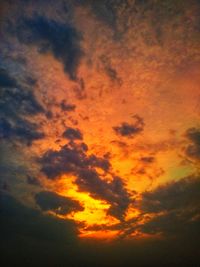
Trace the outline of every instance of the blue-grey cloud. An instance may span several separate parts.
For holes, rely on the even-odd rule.
[[[141,196],[143,196],[141,204],[141,209],[146,212],[150,212],[154,213],[165,212],[178,209],[185,209],[195,207],[197,204],[200,208],[199,202],[200,204],[200,192],[199,188],[200,186],[200,182],[199,177],[191,176],[192,177],[187,177],[176,182],[172,182],[168,184],[159,187],[153,191],[146,192]]]
[[[110,182],[105,181],[101,175],[96,171],[96,167],[101,168],[105,173],[109,173],[111,165],[108,159],[95,156],[93,154],[88,156],[86,153],[87,147],[84,143],[80,144],[76,144],[72,142],[62,147],[59,151],[50,150],[46,151],[43,156],[39,160],[42,167],[41,170],[50,179],[54,179],[59,178],[60,175],[69,173],[75,175],[76,179],[75,181],[81,191],[85,191],[90,193],[94,198],[101,199],[108,201],[112,205],[108,213],[123,220],[123,218],[126,210],[131,202],[129,194],[125,188],[125,186],[120,177],[113,177],[113,180]]]
[[[36,203],[38,204],[43,211],[52,211],[58,214],[64,215],[69,213],[73,211],[81,211],[84,209],[83,208],[78,201],[73,200],[67,197],[65,197],[50,191],[42,191],[38,193],[35,196]]]
[[[36,15],[31,18],[20,18],[20,21],[16,22],[16,25],[13,26],[13,32],[22,43],[29,45],[34,45],[38,46],[39,52],[44,53],[51,52],[53,56],[63,64],[64,70],[68,73],[70,78],[74,80],[77,78],[77,69],[79,65],[81,59],[84,53],[81,47],[81,43],[82,37],[80,33],[72,25],[59,22],[55,20],[49,19],[42,16]]]
[[[41,105],[37,100],[32,90],[33,82],[28,81],[27,85],[22,84],[5,69],[0,68],[0,88],[1,92],[0,107],[0,138],[3,139],[13,141],[18,140],[29,145],[35,140],[39,139],[44,138],[44,133],[39,129],[39,125],[35,123],[30,121],[29,118],[44,112],[44,109]]]
[[[124,122],[119,126],[114,126],[113,129],[117,135],[118,135],[131,138],[142,132],[144,127],[144,123],[143,119],[139,116],[138,115],[134,115],[133,117],[135,121],[133,122],[135,123],[128,123]]]
[[[186,151],[185,150],[187,156],[194,159],[199,161],[200,159],[200,129],[196,128],[189,128],[186,133],[186,137],[188,138],[191,143],[187,146]]]
[[[79,129],[75,129],[71,127],[69,127],[64,131],[62,136],[67,139],[70,140],[82,140],[83,138],[83,136],[80,130]]]

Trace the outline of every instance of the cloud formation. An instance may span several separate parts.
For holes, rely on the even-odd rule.
[[[29,145],[35,140],[44,138],[44,133],[40,131],[39,126],[35,123],[30,121],[29,118],[37,115],[44,112],[44,110],[40,103],[37,100],[32,90],[32,86],[28,82],[26,85],[22,85],[13,77],[9,73],[6,69],[0,69],[0,86],[1,90],[0,111],[0,138],[5,139],[12,140],[10,141],[18,140]]]
[[[81,131],[79,129],[75,129],[71,127],[69,127],[64,131],[62,136],[67,139],[72,140],[82,140],[83,138]]]
[[[77,69],[79,65],[81,59],[83,55],[81,44],[82,37],[80,33],[70,24],[66,24],[41,16],[36,15],[31,18],[25,17],[20,19],[17,23],[16,28],[14,25],[14,32],[19,40],[21,42],[28,45],[34,45],[38,46],[39,52],[44,53],[51,52],[54,57],[63,64],[64,71],[69,74],[70,79],[75,80],[77,75]]]
[[[159,187],[153,191],[148,192],[144,192],[142,196],[141,209],[146,212],[151,213],[155,213],[172,211],[178,209],[183,210],[181,209],[185,209],[194,208],[197,204],[199,207],[200,193],[199,189],[200,183],[199,177],[191,176],[192,177],[187,177],[176,182],[172,182],[168,184]]]
[[[60,261],[62,266],[62,264],[67,262],[71,265],[72,260],[71,259],[66,251],[69,251],[69,243],[72,247],[76,242],[76,234],[77,234],[75,226],[73,222],[69,220],[62,220],[55,217],[56,216],[45,215],[38,211],[25,206],[10,195],[1,191],[0,194],[0,204],[1,210],[0,214],[1,226],[0,233],[1,231],[1,237],[0,248],[2,253],[1,262],[4,266],[27,265],[35,267],[36,266],[56,266]]]
[[[200,181],[199,176],[193,175],[171,183],[162,186],[158,188],[153,191],[143,193],[143,197],[140,206],[141,210],[145,213],[149,214],[153,214],[155,215],[139,227],[142,232],[150,234],[161,234],[168,238],[172,237],[176,240],[190,240],[191,244],[195,238],[196,243],[200,242],[199,236],[200,218],[200,191],[199,189],[200,185]],[[194,243],[193,246],[197,246]]]
[[[196,128],[189,128],[186,133],[186,137],[188,138],[191,143],[191,144],[188,145],[186,149],[186,155],[189,157],[199,161],[200,159],[200,129]]]
[[[96,167],[101,168],[105,173],[109,172],[111,166],[108,159],[95,156],[94,154],[87,156],[86,151],[87,151],[87,147],[84,143],[80,144],[71,143],[62,147],[59,151],[55,151],[51,150],[45,152],[45,154],[39,160],[42,167],[41,171],[46,174],[49,179],[57,179],[60,175],[69,173],[76,175],[76,183],[81,191],[89,192],[94,198],[101,199],[108,201],[111,205],[109,213],[121,219],[123,218],[125,212],[129,205],[131,201],[129,197],[129,194],[125,188],[122,179],[119,177],[113,177],[113,180],[110,182],[105,181],[101,175],[96,171]]]
[[[67,197],[62,196],[50,191],[42,191],[38,193],[35,196],[36,203],[38,204],[43,211],[52,211],[56,213],[57,214],[63,215],[68,214],[74,211],[79,211],[83,210],[83,209],[79,202],[71,199]]]
[[[143,131],[144,126],[144,122],[142,118],[140,116],[136,115],[133,116],[133,117],[135,121],[131,124],[124,122],[119,126],[114,126],[113,129],[116,133],[116,134],[121,136],[126,137],[132,138]]]

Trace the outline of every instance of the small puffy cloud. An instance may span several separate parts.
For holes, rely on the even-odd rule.
[[[71,140],[82,140],[83,138],[81,131],[78,129],[76,129],[69,127],[64,131],[63,136],[65,138]]]
[[[64,215],[70,213],[74,211],[79,211],[83,210],[83,208],[78,201],[73,200],[67,197],[62,196],[50,191],[42,191],[38,193],[35,196],[36,203],[38,204],[43,211],[52,211],[58,214]]]
[[[60,103],[60,107],[62,111],[69,111],[67,112],[74,111],[76,108],[77,107],[73,104],[69,104],[64,101],[64,100]]]
[[[191,143],[191,144],[188,145],[186,149],[186,154],[187,156],[196,160],[200,160],[200,129],[194,128],[189,128],[186,133],[186,137],[188,138]]]
[[[134,115],[133,117],[135,121],[131,124],[124,122],[119,126],[114,126],[113,129],[117,135],[124,136],[122,137],[127,137],[131,138],[142,132],[144,128],[144,123],[143,119],[139,116],[138,115]]]

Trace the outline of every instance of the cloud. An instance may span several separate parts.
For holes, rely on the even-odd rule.
[[[148,164],[153,163],[155,161],[155,157],[151,156],[147,157],[141,157],[140,160],[141,161],[145,164],[145,163]]]
[[[135,121],[135,122],[131,124],[124,122],[119,126],[112,127],[116,134],[117,134],[121,136],[127,137],[131,138],[138,134],[142,132],[144,127],[144,123],[143,119],[139,116],[138,115],[134,115],[133,117]]]
[[[87,169],[81,169],[78,174],[77,172],[78,177],[76,180],[76,182],[79,187],[81,191],[85,191],[90,193],[92,197],[99,199],[99,198],[108,201],[108,203],[112,205],[111,206],[108,211],[108,215],[109,214],[121,220],[123,220],[125,212],[131,202],[130,197],[128,193],[125,188],[121,178],[119,177],[113,177],[113,180],[110,182],[103,181],[95,170]]]
[[[16,80],[9,76],[5,69],[0,69],[0,87],[10,88],[11,87],[17,87],[17,85]]]
[[[15,78],[10,75],[6,69],[0,69],[0,78],[1,96],[0,109],[1,113],[12,116],[16,115],[16,111],[24,115],[35,115],[39,113],[44,112],[44,110],[40,103],[37,100],[31,89],[29,80],[26,87],[21,85]]]
[[[196,247],[195,242],[200,242],[199,234],[200,220],[200,189],[200,181],[199,176],[194,175],[182,179],[178,181],[174,181],[165,185],[161,186],[156,189],[152,191],[143,193],[142,196],[142,200],[139,207],[145,214],[154,214],[154,216],[149,218],[145,223],[139,226],[139,228],[142,232],[150,234],[157,234],[161,233],[166,238],[173,238],[177,241],[178,240],[186,240],[183,242],[189,242],[192,244],[193,248]]]
[[[111,205],[109,213],[121,219],[123,219],[124,214],[130,203],[131,202],[130,197],[121,178],[119,177],[113,177],[111,182],[106,182],[96,170],[97,167],[102,169],[105,173],[109,173],[111,166],[107,158],[98,157],[92,154],[88,156],[86,153],[87,147],[84,143],[80,144],[71,143],[64,146],[58,151],[49,150],[45,152],[43,156],[39,160],[42,167],[41,171],[45,173],[49,179],[57,179],[60,175],[70,173],[75,175],[76,179],[75,181],[81,191],[85,191],[90,193],[94,198],[101,199],[108,201]]]
[[[79,129],[75,129],[70,127],[68,127],[64,132],[62,136],[67,139],[72,140],[82,140],[83,138],[82,134]]]
[[[35,177],[33,176],[27,175],[26,179],[27,177],[27,183],[31,185],[40,186],[41,186],[41,184],[39,180]]]
[[[38,127],[36,124],[28,122],[29,121],[24,120],[20,120],[18,119],[17,123],[19,123],[19,126],[18,126],[14,123],[15,124],[11,124],[8,119],[1,118],[0,121],[0,139],[11,140],[11,141],[18,140],[23,143],[26,143],[27,145],[31,145],[33,141],[44,138],[45,134],[39,131],[38,132]]]
[[[71,247],[75,247],[77,242],[76,238],[77,232],[75,224],[69,220],[62,220],[49,215],[44,215],[40,212],[23,205],[10,195],[0,191],[0,200],[1,210],[0,215],[1,227],[0,231],[1,231],[0,239],[1,259],[3,266],[29,265],[30,266],[55,266],[59,263],[63,266],[63,262],[68,263],[70,267],[72,260],[71,257],[73,251],[69,251]]]
[[[166,212],[179,209],[184,209],[193,208],[200,203],[200,192],[199,188],[200,186],[200,182],[199,177],[194,176],[190,176],[180,180],[176,182],[172,182],[168,184],[159,187],[153,191],[143,193],[142,200],[140,208],[144,211],[149,213],[153,213]]]
[[[191,143],[191,144],[187,146],[186,151],[185,151],[187,156],[194,159],[199,161],[200,159],[200,129],[194,128],[189,128],[186,133],[186,137],[188,138]]]
[[[107,74],[111,81],[114,81],[118,83],[118,85],[122,85],[122,80],[119,76],[115,68],[111,65],[110,60],[109,58],[103,55],[100,59],[102,63],[103,67],[104,70],[106,74]]]
[[[54,57],[63,64],[64,71],[68,73],[70,78],[74,81],[76,79],[78,66],[83,55],[81,44],[82,37],[80,33],[70,24],[66,24],[41,16],[36,15],[31,18],[23,18],[17,23],[16,27],[14,26],[14,30],[20,42],[24,43],[28,45],[38,45],[40,53],[44,53],[51,52]]]
[[[67,197],[62,196],[50,191],[42,191],[38,193],[35,196],[36,203],[38,204],[43,211],[52,211],[58,214],[63,215],[70,213],[74,211],[81,211],[84,209],[83,208],[78,201],[73,200]]]
[[[173,239],[163,240],[157,240],[153,239],[145,240],[133,240],[117,242],[100,242],[89,240],[82,242],[76,238],[77,232],[75,224],[69,220],[63,220],[49,215],[45,215],[40,212],[24,206],[10,195],[1,193],[1,211],[0,215],[1,225],[0,245],[1,253],[1,261],[4,266],[22,266],[27,265],[32,267],[39,266],[89,266],[100,267],[98,266],[113,267],[132,266],[133,261],[136,267],[149,266],[196,266],[199,261],[199,241],[198,234],[195,239],[193,235],[186,240],[177,240]]]
[[[22,86],[20,82],[18,82],[16,78],[12,77],[6,69],[0,69],[0,86],[1,90],[0,109],[0,139],[8,139],[12,141],[18,140],[29,145],[35,140],[39,139],[44,138],[44,133],[39,130],[39,125],[30,121],[29,118],[37,115],[44,112],[43,108],[36,98],[32,91],[32,87],[30,87],[30,81],[26,84]]]
[[[87,1],[79,0],[79,4],[86,5],[90,6],[90,7],[97,18],[104,22],[107,25],[113,29],[116,29],[117,17],[117,10],[119,6],[119,4],[123,2],[123,0],[114,0],[116,1],[111,0],[107,1],[107,0],[98,1],[94,1],[88,0]]]
[[[85,152],[88,150],[86,143],[76,144],[72,142],[72,143],[66,145],[61,147],[62,148],[58,151],[50,150],[46,151],[40,159],[38,159],[39,163],[41,163],[42,167],[41,171],[45,173],[49,179],[54,179],[60,175],[64,173],[76,173],[82,168],[99,167],[103,169],[104,171],[108,170],[108,169],[110,165],[108,160],[104,158],[98,157],[94,155],[87,156]]]
[[[72,104],[69,104],[67,103],[63,100],[60,104],[61,110],[64,111],[69,111],[67,112],[71,111],[74,111],[76,108],[76,106]]]

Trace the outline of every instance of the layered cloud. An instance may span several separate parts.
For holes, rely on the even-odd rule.
[[[109,213],[118,218],[122,219],[125,212],[129,205],[131,201],[129,197],[129,193],[125,190],[124,184],[121,178],[113,176],[112,181],[108,182],[103,179],[107,172],[108,174],[111,167],[109,160],[105,158],[98,157],[92,154],[88,156],[86,153],[88,147],[83,143],[79,144],[71,142],[64,146],[58,151],[48,150],[39,160],[42,167],[40,171],[44,172],[49,179],[56,179],[65,174],[71,174],[75,175],[76,179],[75,181],[81,191],[89,192],[94,198],[101,199],[108,201],[111,205]],[[95,168],[99,168],[104,171],[104,175],[100,175]]]
[[[32,87],[27,81],[25,85],[22,85],[13,77],[8,73],[8,70],[2,68],[0,71],[0,80],[1,94],[0,109],[1,113],[0,118],[0,137],[3,139],[8,139],[12,141],[16,139],[27,144],[31,144],[35,140],[39,139],[44,138],[44,133],[40,131],[39,127],[36,122],[32,122],[29,118],[38,114],[44,112],[44,110],[40,103],[37,100],[33,92]]]
[[[141,209],[145,212],[149,213],[158,214],[155,216],[142,226],[141,228],[143,232],[153,234],[157,233],[161,233],[168,237],[172,237],[176,239],[187,239],[188,237],[192,240],[193,238],[197,238],[199,243],[198,235],[199,237],[200,215],[199,217],[200,207],[200,198],[199,187],[200,183],[199,176],[190,176],[192,177],[187,177],[179,181],[170,183],[155,190],[151,192],[147,192],[143,194],[143,198],[141,204]]]
[[[82,210],[82,208],[80,204],[76,201],[66,197],[61,196],[53,192],[49,191],[42,191],[38,193],[35,196],[36,203],[40,206],[43,211],[52,211],[58,214],[63,215],[67,214],[74,211],[78,211]]]

